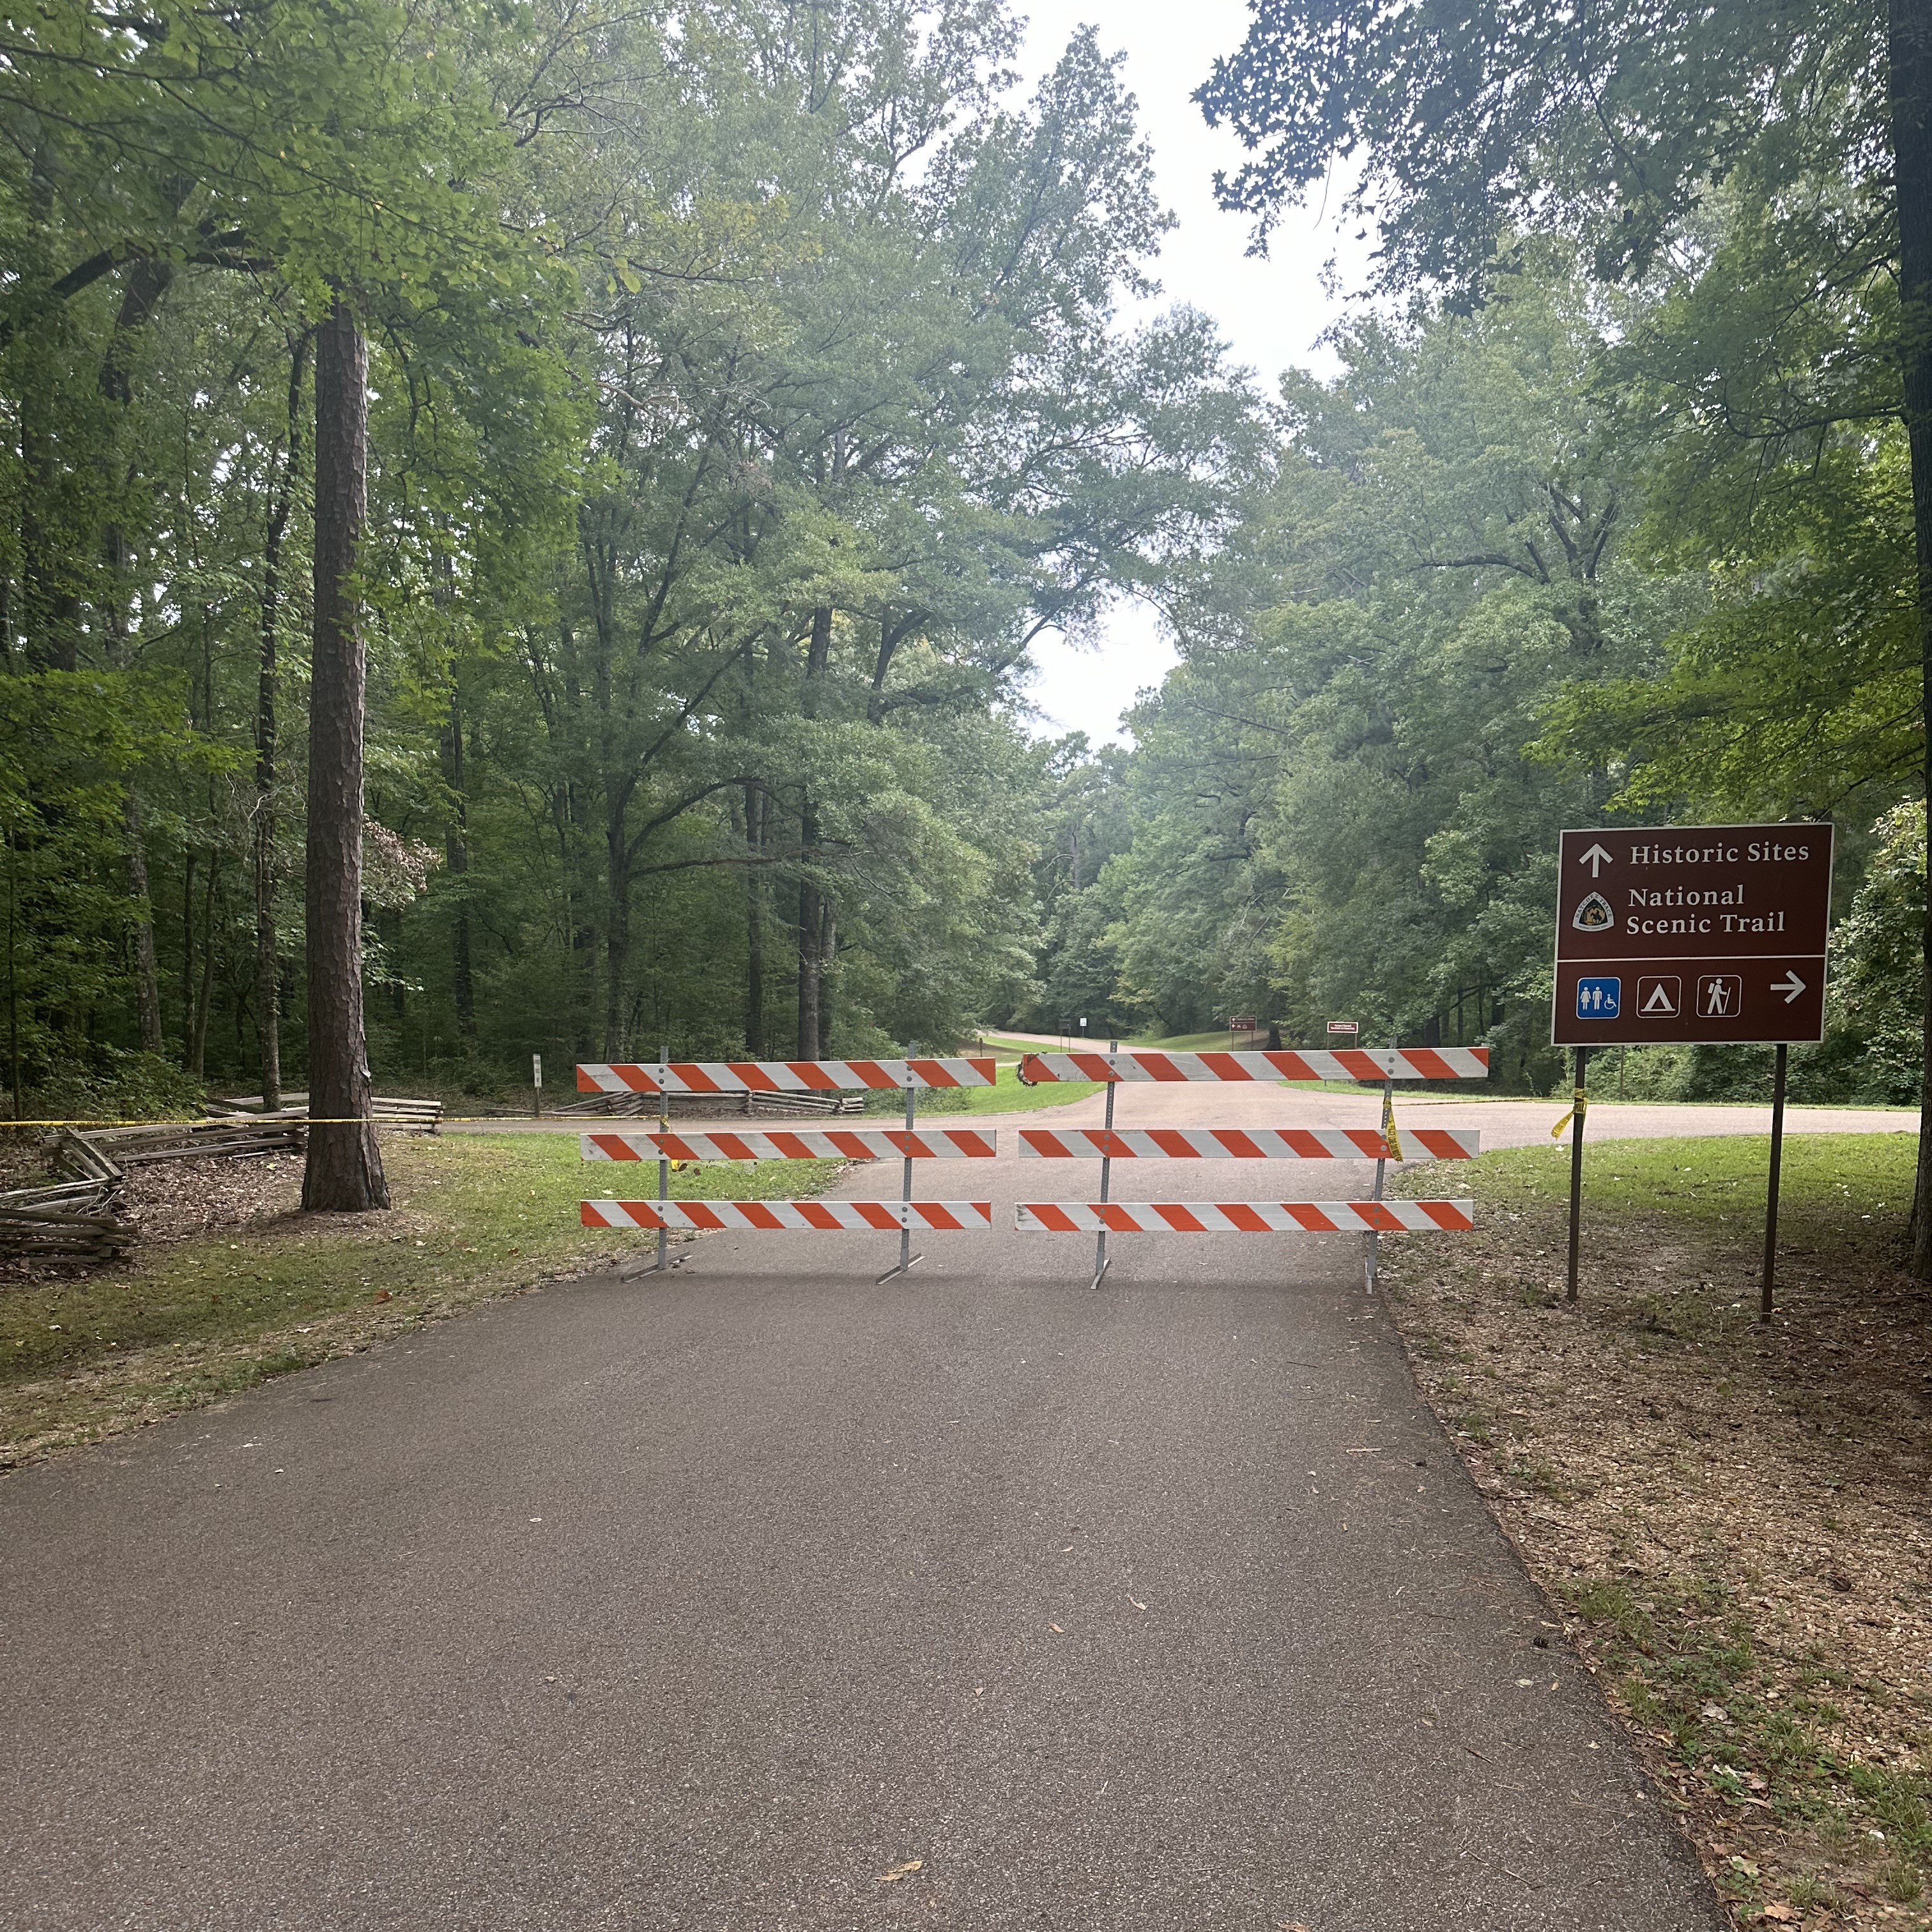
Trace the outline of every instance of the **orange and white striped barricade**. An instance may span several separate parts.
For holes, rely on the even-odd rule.
[[[578,1084],[583,1091],[704,1094],[814,1093],[853,1090],[902,1090],[906,1096],[904,1130],[676,1136],[662,1112],[656,1136],[584,1135],[580,1147],[585,1160],[650,1158],[642,1148],[647,1144],[659,1161],[658,1207],[668,1209],[670,1163],[680,1159],[889,1158],[896,1154],[904,1162],[901,1208],[899,1261],[879,1280],[880,1285],[906,1273],[923,1257],[910,1251],[914,1227],[991,1227],[991,1203],[968,1203],[977,1219],[931,1220],[919,1218],[914,1208],[952,1209],[962,1204],[913,1202],[914,1162],[920,1158],[992,1157],[994,1137],[957,1130],[918,1131],[915,1106],[919,1091],[994,1085],[997,1066],[992,1057],[910,1057],[898,1059],[676,1063],[664,1056],[655,1064],[580,1064]],[[729,1224],[760,1228],[819,1226],[781,1220],[737,1221]],[[669,1220],[658,1219],[658,1267],[664,1266]],[[823,1144],[824,1152],[779,1152],[779,1144]],[[750,1209],[794,1204],[713,1202],[707,1207]],[[691,1148],[702,1142],[720,1151],[678,1153],[673,1142]],[[770,1151],[724,1152],[725,1143]],[[880,1204],[824,1204],[872,1208]],[[870,1220],[840,1226],[882,1226]]]
[[[1120,1157],[1370,1158],[1376,1161],[1373,1202],[1382,1200],[1387,1161],[1405,1157],[1394,1112],[1394,1082],[1397,1079],[1432,1080],[1487,1078],[1490,1053],[1486,1048],[1405,1047],[1182,1053],[1143,1048],[1121,1051],[1112,1042],[1108,1050],[1030,1053],[1023,1057],[1018,1076],[1027,1085],[1066,1080],[1106,1082],[1106,1121],[1102,1134],[1088,1136],[1092,1151],[1053,1147],[1054,1130],[1022,1130],[1022,1156],[1101,1158],[1101,1203],[1109,1199],[1111,1160]],[[1381,1130],[1131,1130],[1126,1144],[1114,1130],[1114,1098],[1120,1084],[1132,1082],[1272,1082],[1306,1080],[1376,1081],[1383,1086]],[[1477,1136],[1427,1128],[1406,1130],[1426,1158],[1467,1158],[1479,1150]],[[1376,1286],[1380,1224],[1359,1221],[1367,1235],[1364,1276],[1370,1292]],[[1110,1222],[1096,1222],[1096,1287],[1107,1272],[1106,1244]]]
[[[1250,1202],[1022,1202],[1016,1208],[1016,1231],[1038,1232],[1325,1233],[1468,1230],[1474,1226],[1474,1203],[1463,1199],[1408,1201]]]
[[[908,1091],[989,1086],[995,1084],[996,1063],[992,1058],[914,1058],[900,1059],[614,1064],[580,1064],[577,1066],[578,1088],[582,1093],[670,1093],[711,1094],[818,1093],[858,1090]]]
[[[585,1132],[580,1137],[582,1156],[586,1160],[628,1160],[665,1158],[675,1161],[762,1161],[826,1159],[867,1160],[896,1158],[994,1158],[998,1136],[993,1131],[927,1127],[918,1130],[773,1130],[752,1132]]]
[[[1372,1128],[1278,1129],[1227,1128],[1078,1130],[1028,1127],[1018,1130],[1019,1153],[1022,1158],[1316,1159],[1468,1159],[1480,1153],[1480,1135],[1476,1130],[1406,1128],[1402,1133],[1402,1156],[1391,1156],[1385,1132]]]
[[[1255,1082],[1346,1080],[1365,1082],[1487,1078],[1490,1051],[1485,1048],[1397,1047],[1383,1048],[1267,1050],[1196,1053],[1169,1052],[1148,1048],[1028,1054],[1022,1060],[1018,1076],[1024,1084],[1054,1081],[1158,1082]]]
[[[992,1226],[991,1202],[858,1201],[625,1201],[586,1200],[580,1204],[581,1220],[585,1227],[714,1232],[726,1230],[842,1232],[928,1230],[951,1232],[986,1231]]]

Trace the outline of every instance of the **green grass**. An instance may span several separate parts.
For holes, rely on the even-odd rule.
[[[1768,1135],[1585,1142],[1582,1195],[1586,1212],[1622,1214],[1655,1210],[1695,1223],[1717,1224],[1742,1216],[1762,1216],[1770,1150]],[[1784,1144],[1780,1220],[1796,1236],[1809,1224],[1844,1225],[1846,1216],[1892,1220],[1909,1213],[1917,1156],[1916,1132],[1879,1134],[1789,1135]],[[1501,1150],[1470,1162],[1438,1165],[1427,1170],[1432,1186],[1454,1178],[1484,1201],[1501,1207],[1568,1198],[1571,1156],[1570,1147],[1554,1144]]]
[[[171,1378],[162,1362],[148,1407],[183,1406],[320,1357],[316,1330],[353,1312],[390,1304],[385,1314],[438,1312],[527,1286],[548,1275],[638,1250],[651,1238],[582,1228],[577,1206],[583,1198],[654,1196],[656,1168],[583,1162],[574,1136],[534,1133],[386,1138],[383,1154],[396,1211],[315,1222],[292,1214],[137,1253],[132,1266],[0,1289],[0,1440],[60,1432],[67,1409],[58,1394],[70,1382],[80,1408],[92,1380],[117,1376],[133,1358],[178,1357],[182,1371]],[[788,1197],[819,1192],[840,1164],[824,1161],[689,1166],[671,1177],[674,1198]],[[31,1383],[40,1393],[26,1402],[9,1400]]]
[[[1864,1849],[1882,1841],[1888,1855],[1882,1880],[1890,1898],[1910,1903],[1922,1892],[1924,1870],[1932,1860],[1932,1777],[1849,1760],[1821,1738],[1815,1726],[1835,1716],[1827,1700],[1834,1672],[1829,1658],[1818,1657],[1808,1689],[1794,1699],[1777,1696],[1772,1673],[1761,1667],[1749,1630],[1727,1586],[1714,1579],[1692,1577],[1634,1585],[1607,1576],[1562,1588],[1568,1609],[1591,1628],[1632,1718],[1666,1744],[1668,1756],[1720,1798],[1732,1802],[1754,1796],[1780,1824],[1816,1831]],[[1756,1870],[1734,1859],[1725,1888],[1735,1898],[1750,1898]],[[1821,1902],[1828,1888],[1814,1880],[1805,1888]]]

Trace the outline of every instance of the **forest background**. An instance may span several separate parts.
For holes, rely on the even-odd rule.
[[[1556,830],[1612,819],[1831,818],[1840,853],[1830,1037],[1792,1060],[1800,1097],[1916,1101],[1923,1055],[1924,741],[1893,170],[1885,143],[1856,137],[1885,93],[1883,34],[1855,9],[1712,9],[1698,60],[1766,82],[1676,199],[1623,168],[1581,218],[1547,187],[1594,181],[1574,116],[1515,146],[1520,195],[1483,181],[1476,221],[1364,122],[1362,217],[1384,228],[1382,284],[1336,333],[1336,376],[1244,370],[1184,304],[1136,328],[1120,313],[1153,284],[1165,218],[1117,66],[1084,32],[1030,94],[1012,80],[1016,25],[1002,0],[628,5],[602,0],[92,10],[62,1],[1,31],[0,823],[6,868],[8,1082],[16,1115],[128,1112],[305,1079],[308,805],[319,330],[351,312],[368,349],[368,521],[352,572],[368,659],[362,964],[376,1080],[490,1094],[579,1057],[848,1054],[954,1044],[982,1023],[1179,1035],[1255,1012],[1295,1042],[1345,1012],[1370,1038],[1491,1042],[1505,1084],[1543,1091],[1562,1071],[1546,1043]],[[1049,628],[1086,637],[1124,595],[1160,606],[1182,662],[1136,710],[1131,749],[1033,736],[1024,700],[1030,646]],[[1203,94],[1254,139],[1262,172],[1225,187],[1262,225],[1295,184],[1294,80],[1334,69],[1333,46],[1284,43],[1324,8],[1270,4]],[[1767,1084],[1768,1051],[1650,1049],[1617,1075],[1633,1094],[1744,1096]],[[1384,48],[1380,98],[1454,156],[1454,98]],[[1628,46],[1574,50],[1578,73],[1640,74]],[[1492,66],[1512,48],[1503,10],[1473,26]]]

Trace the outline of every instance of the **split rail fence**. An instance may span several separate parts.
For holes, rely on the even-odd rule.
[[[1394,1112],[1394,1082],[1486,1078],[1487,1049],[1440,1048],[1168,1053],[1109,1050],[1025,1054],[1018,1069],[1022,1082],[1096,1082],[1106,1084],[1106,1124],[1098,1130],[1028,1126],[1016,1130],[1021,1158],[1100,1160],[1099,1200],[1022,1202],[1016,1208],[1016,1232],[1094,1234],[1094,1287],[1107,1274],[1108,1233],[1363,1233],[1366,1238],[1366,1279],[1373,1290],[1382,1233],[1470,1229],[1474,1207],[1467,1199],[1384,1201],[1385,1168],[1390,1160],[1466,1159],[1480,1151],[1476,1131],[1400,1125]],[[585,1161],[657,1162],[658,1187],[655,1200],[585,1199],[580,1205],[584,1225],[657,1233],[656,1270],[678,1265],[667,1249],[670,1232],[736,1229],[778,1232],[872,1230],[899,1232],[899,1257],[879,1283],[900,1276],[923,1258],[910,1250],[914,1232],[992,1232],[992,1202],[915,1199],[916,1161],[994,1159],[998,1152],[996,1130],[917,1125],[916,1097],[921,1091],[993,1085],[996,1063],[975,1057],[853,1060],[658,1062],[579,1065],[580,1090],[657,1102],[656,1132],[584,1133],[580,1147]],[[1383,1088],[1380,1128],[1115,1127],[1116,1092],[1133,1082],[1279,1082],[1286,1080],[1376,1082]],[[1374,1160],[1373,1195],[1361,1201],[1117,1202],[1110,1199],[1113,1161],[1195,1159]],[[744,1162],[825,1158],[903,1162],[902,1198],[886,1202],[717,1200],[672,1202],[669,1180],[674,1165],[715,1160]],[[813,1099],[855,1090],[904,1091],[904,1128],[672,1131],[668,1108],[675,1095]]]

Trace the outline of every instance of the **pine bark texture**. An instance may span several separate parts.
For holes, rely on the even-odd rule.
[[[140,796],[130,787],[124,803],[124,820],[127,837],[129,896],[136,908],[134,931],[135,983],[139,1028],[143,1051],[159,1055],[164,1048],[150,880],[146,858],[144,827]]]
[[[1891,0],[1888,16],[1889,100],[1900,248],[1904,413],[1909,444],[1913,498],[1927,809],[1932,812],[1932,0]],[[1918,1161],[1912,1226],[1912,1273],[1920,1281],[1932,1281],[1932,892],[1928,892],[1922,946],[1925,1031]]]
[[[374,1126],[364,1022],[361,900],[366,656],[354,575],[366,512],[367,350],[351,310],[339,298],[316,335],[314,620],[309,745],[306,874],[309,1138],[302,1205],[310,1211],[364,1211],[390,1205]]]
[[[277,913],[278,634],[282,603],[284,550],[301,458],[299,418],[310,340],[305,334],[292,349],[288,393],[286,448],[265,531],[256,724],[255,800],[251,854],[256,927],[255,971],[261,1094],[265,1108],[274,1112],[281,1107],[279,956]]]

